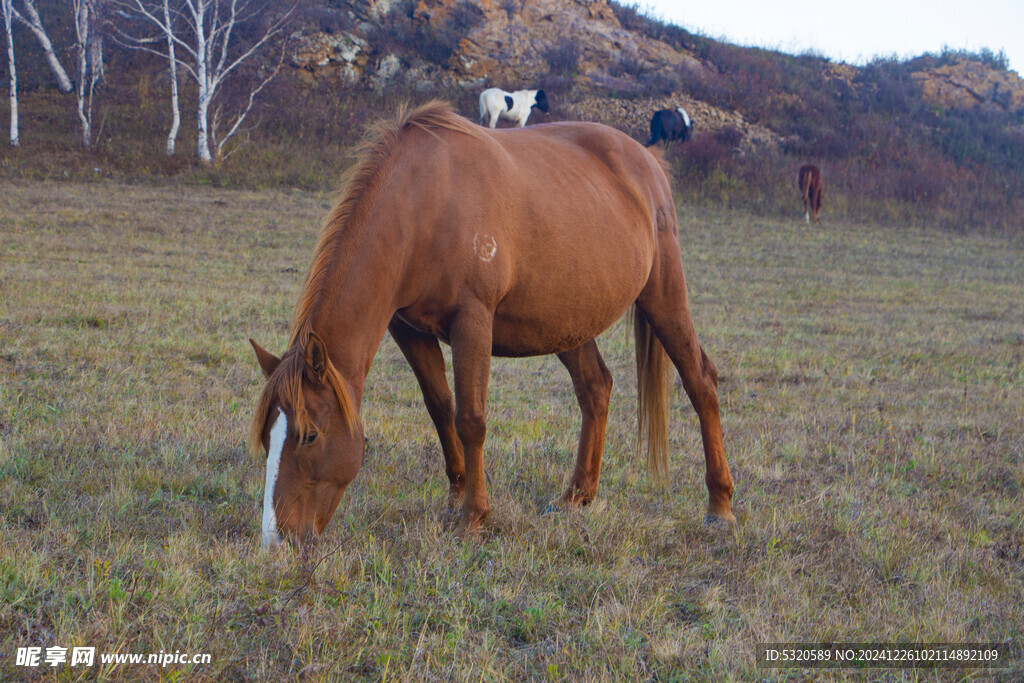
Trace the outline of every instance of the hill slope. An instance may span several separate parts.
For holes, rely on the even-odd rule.
[[[309,89],[326,90],[338,86],[367,90],[383,98],[404,91],[417,98],[447,92],[466,115],[475,118],[475,94],[483,87],[545,87],[553,111],[532,121],[568,119],[604,121],[643,140],[651,113],[658,108],[685,105],[695,121],[697,134],[691,143],[669,153],[687,200],[753,204],[767,210],[790,211],[794,169],[808,159],[824,167],[829,188],[827,213],[890,220],[932,220],[965,229],[984,225],[1018,228],[1024,179],[1024,81],[997,55],[948,52],[907,61],[880,60],[860,68],[810,55],[797,56],[724,44],[651,19],[631,7],[604,0],[377,0],[342,0],[319,7],[318,19],[295,33],[289,64]]]
[[[998,55],[947,53],[904,61],[880,60],[859,68],[810,55],[795,56],[725,44],[649,18],[632,7],[599,0],[305,0],[288,32],[282,74],[261,94],[252,129],[232,158],[210,170],[190,160],[190,142],[183,131],[179,156],[168,161],[160,154],[170,117],[166,69],[161,59],[107,45],[107,79],[98,92],[96,117],[103,130],[94,150],[80,151],[75,138],[74,100],[55,94],[37,60],[23,59],[23,150],[3,150],[0,171],[9,176],[144,179],[156,176],[219,184],[333,186],[349,149],[365,123],[404,100],[449,99],[467,116],[476,119],[476,97],[482,87],[543,87],[553,105],[550,114],[533,116],[530,124],[556,120],[596,120],[619,128],[642,140],[654,109],[684,105],[697,125],[693,140],[668,152],[682,198],[689,202],[744,205],[775,213],[795,213],[794,170],[809,160],[821,166],[827,179],[825,220],[844,217],[935,223],[961,228],[1018,228],[1024,207],[1024,82]],[[279,51],[267,50],[264,59],[225,91],[220,104],[226,111],[246,97],[245,80],[258,78]],[[188,82],[182,82],[186,132],[196,92]],[[21,51],[30,56],[34,45],[22,35]]]

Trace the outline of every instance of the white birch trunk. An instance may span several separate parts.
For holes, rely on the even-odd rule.
[[[95,82],[95,71],[90,69],[89,59],[90,45],[90,35],[92,27],[92,0],[74,0],[73,5],[75,13],[75,27],[77,39],[76,49],[79,63],[79,77],[77,89],[77,106],[78,114],[82,128],[82,138],[84,146],[88,148],[92,146],[92,95]]]
[[[74,87],[69,77],[59,61],[49,38],[43,26],[35,4],[35,0],[22,0],[22,5],[25,13],[25,17],[13,8],[13,0],[11,0],[14,16],[32,31],[43,50],[48,64],[58,83],[59,90],[64,93],[70,93]]]
[[[176,139],[180,125],[180,116],[175,45],[171,22],[169,7],[169,0],[163,0],[163,10],[165,35],[167,40],[171,88],[172,123],[167,140],[166,153],[168,157],[174,155],[176,144]]]
[[[9,87],[10,109],[10,135],[9,139],[11,146],[20,146],[19,132],[16,65],[15,51],[12,38],[12,0],[0,0],[2,4],[2,9],[8,52]]]
[[[196,77],[198,88],[198,101],[197,116],[198,120],[197,143],[197,153],[202,162],[207,164],[212,163],[213,159],[209,144],[209,106],[215,92],[210,86],[209,67],[210,52],[206,37],[207,5],[206,0],[198,0],[193,13],[196,44]]]

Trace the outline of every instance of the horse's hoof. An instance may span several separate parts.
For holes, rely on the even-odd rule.
[[[703,526],[708,527],[720,527],[725,526],[729,528],[735,528],[737,524],[735,516],[729,511],[728,516],[711,514],[707,514],[704,519]]]
[[[482,533],[483,520],[487,517],[489,510],[479,513],[468,513],[464,507],[459,521],[456,528],[456,534],[463,539],[467,539],[480,540]]]
[[[468,541],[474,543],[480,543],[483,539],[483,532],[481,526],[477,525],[465,524],[460,522],[457,526],[455,533],[458,538],[464,541]]]
[[[579,509],[590,504],[594,498],[593,494],[586,493],[580,488],[572,487],[563,494],[554,504],[564,510]]]

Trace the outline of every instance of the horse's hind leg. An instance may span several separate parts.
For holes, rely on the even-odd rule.
[[[735,523],[730,504],[734,486],[724,452],[717,387],[717,370],[700,345],[689,311],[686,285],[680,260],[678,244],[667,243],[676,239],[674,232],[671,237],[660,241],[660,253],[647,285],[637,301],[637,305],[653,327],[656,336],[681,376],[684,388],[699,418],[706,463],[705,479],[709,494],[707,513],[708,520],[719,519]]]
[[[455,430],[453,398],[446,379],[444,358],[436,337],[416,330],[397,318],[393,318],[389,326],[390,332],[412,368],[419,383],[428,412],[437,430],[445,462],[445,469],[449,482],[449,506],[453,507],[462,501],[465,490],[465,466],[461,443]]]
[[[595,341],[591,339],[575,349],[558,354],[559,359],[569,371],[582,415],[582,423],[576,463],[567,491],[562,496],[562,502],[572,506],[588,504],[595,497],[598,486],[612,382],[612,377],[601,356]]]

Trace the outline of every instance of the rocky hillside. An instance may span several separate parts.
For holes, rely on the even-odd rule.
[[[636,12],[604,0],[337,0],[321,9],[319,24],[309,23],[291,36],[291,72],[312,83],[332,82],[380,90],[400,85],[421,90],[496,86],[512,89],[557,81],[564,94],[555,104],[554,117],[602,121],[632,131],[644,128],[653,108],[685,105],[700,129],[714,131],[727,126],[741,132],[745,148],[777,145],[783,132],[749,120],[760,114],[693,96],[694,90],[713,90],[715,82],[731,77],[720,65],[675,40],[674,45],[624,25],[619,16]],[[1005,112],[1024,112],[1024,81],[1016,74],[966,59],[954,63],[929,66],[926,61],[912,74],[924,100],[939,107],[996,109]],[[856,67],[820,60],[821,82],[831,89],[838,84],[854,94],[865,86]],[[800,98],[782,87],[770,94],[777,99]],[[807,103],[794,104],[797,111]]]
[[[653,109],[686,106],[699,129],[712,132],[727,126],[739,132],[742,150],[777,144],[780,137],[767,128],[747,121],[742,115],[673,91],[658,95],[608,99],[607,92],[637,92],[639,75],[645,83],[659,82],[670,84],[713,77],[715,67],[704,63],[689,52],[623,27],[607,0],[420,0],[413,6],[387,0],[346,0],[339,11],[347,28],[331,32],[307,28],[292,35],[291,65],[295,74],[311,82],[332,81],[382,90],[393,83],[414,84],[417,89],[439,88],[526,87],[556,78],[570,82],[574,95],[554,102],[553,118],[595,120],[632,131],[643,131]],[[447,40],[451,51],[438,60],[417,52],[414,45],[433,48]]]
[[[952,226],[1024,227],[1024,82],[999,55],[947,51],[906,60],[879,59],[858,68],[809,54],[796,55],[726,44],[653,19],[617,0],[302,0],[284,42],[285,68],[258,95],[250,126],[227,158],[213,168],[195,165],[195,135],[179,134],[179,155],[164,158],[169,119],[166,59],[126,48],[112,40],[106,49],[106,79],[97,90],[96,118],[102,131],[92,149],[81,149],[74,100],[57,93],[35,40],[26,30],[17,33],[24,145],[0,158],[0,176],[63,178],[76,171],[142,181],[154,176],[228,185],[327,188],[335,185],[339,169],[365,126],[398,104],[441,97],[475,119],[478,93],[486,87],[546,89],[552,110],[530,121],[587,120],[610,124],[643,141],[653,110],[685,105],[697,127],[692,140],[665,153],[681,202],[750,207],[760,212],[792,213],[795,168],[812,160],[828,178],[826,213],[908,224],[922,220]],[[219,96],[214,109],[225,114],[246,109],[250,90],[278,65],[277,44],[238,71]],[[181,76],[183,126],[190,126],[198,93],[191,80]],[[59,45],[74,45],[73,26],[54,24]],[[39,0],[52,17],[67,16],[64,0]],[[254,16],[247,29],[253,32],[264,17]],[[268,0],[268,12],[281,6]]]
[[[417,0],[414,5],[400,0],[341,0],[337,20],[348,28],[333,32],[306,29],[295,35],[292,64],[317,78],[336,77],[348,82],[367,81],[375,84],[394,77],[417,78],[469,87],[490,83],[530,83],[555,71],[570,75],[585,84],[610,87],[629,77],[625,70],[676,75],[682,70],[698,74],[706,68],[695,56],[656,40],[650,40],[622,27],[607,0]],[[451,51],[442,61],[415,52],[416,42],[426,42],[423,38],[448,39]],[[397,30],[405,30],[413,40],[386,46]]]
[[[913,77],[919,84],[924,100],[944,108],[965,109],[977,108],[1005,112],[1024,112],[1024,80],[1015,72],[998,71],[982,63],[966,60],[959,60],[953,63],[914,71]]]

